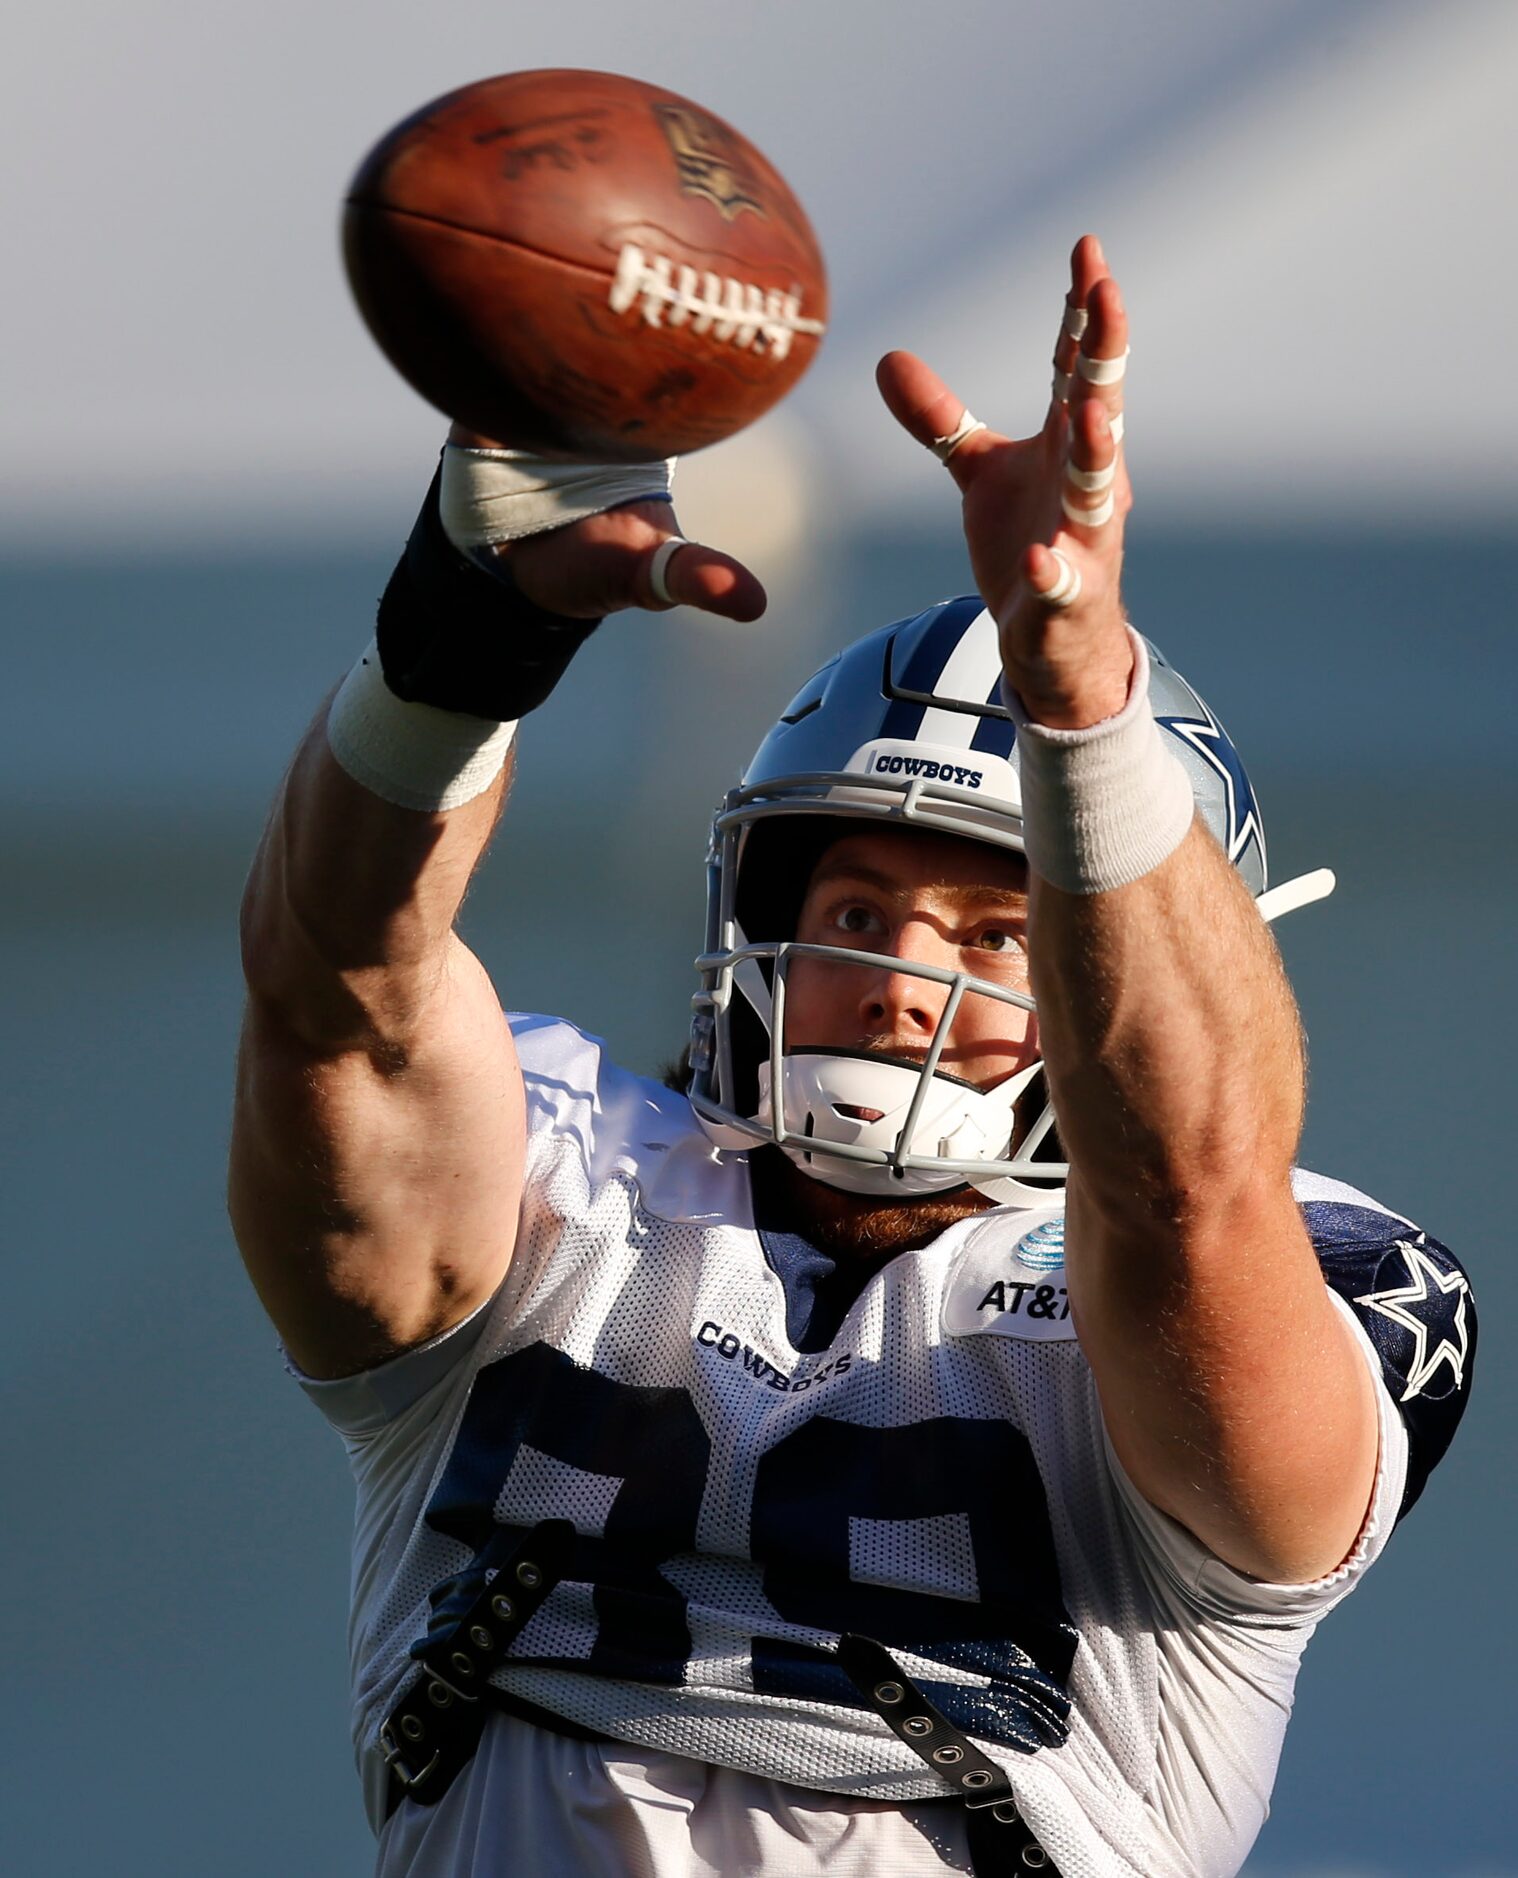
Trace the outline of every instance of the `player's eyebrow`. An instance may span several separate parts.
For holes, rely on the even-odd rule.
[[[906,890],[900,879],[867,863],[825,856],[815,868],[810,884],[813,889],[819,886],[856,883],[873,888],[885,898],[900,898]],[[931,877],[920,884],[960,906],[984,905],[990,901],[1002,906],[1012,905],[1020,912],[1026,912],[1028,895],[1025,887],[1011,884],[966,884]]]

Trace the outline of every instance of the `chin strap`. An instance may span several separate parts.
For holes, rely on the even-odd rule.
[[[996,1205],[1025,1210],[1055,1207],[1063,1204],[1067,1163],[1049,1163],[1049,1185],[1034,1186],[1010,1176],[971,1177],[968,1184]]]

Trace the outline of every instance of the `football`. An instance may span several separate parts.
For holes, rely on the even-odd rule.
[[[542,70],[489,78],[438,98],[391,130],[365,158],[350,186],[343,213],[343,250],[349,281],[368,328],[388,359],[415,389],[450,417],[511,447],[596,460],[648,461],[708,446],[752,422],[785,395],[813,360],[825,328],[828,290],[817,240],[795,196],[768,160],[732,127],[682,96],[627,77],[579,70]]]

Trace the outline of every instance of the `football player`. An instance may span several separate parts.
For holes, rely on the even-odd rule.
[[[1213,713],[1125,620],[1118,587],[1129,488],[1121,436],[1127,318],[1096,241],[1076,246],[1045,426],[1020,442],[981,425],[920,360],[893,353],[879,371],[888,407],[956,479],[979,594],[902,619],[847,649],[798,691],[716,819],[686,1087],[675,1091],[615,1067],[596,1041],[556,1018],[508,1017],[452,922],[499,811],[515,732],[605,611],[682,603],[749,620],[764,598],[746,568],[678,535],[661,472],[545,464],[456,433],[362,657],[295,757],[254,868],[243,919],[249,996],[230,1182],[239,1242],[301,1384],[345,1438],[359,1486],[353,1625],[354,1730],[383,1873],[1063,1872],[1067,1878],[1186,1878],[1237,1871],[1264,1816],[1299,1657],[1317,1620],[1359,1581],[1449,1441],[1468,1390],[1476,1326],[1465,1275],[1440,1244],[1355,1190],[1292,1168],[1304,1099],[1300,1028],[1266,921],[1326,890],[1324,877],[1267,889],[1263,832],[1244,768]]]

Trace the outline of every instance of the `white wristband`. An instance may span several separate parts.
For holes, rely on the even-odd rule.
[[[335,760],[354,781],[384,800],[411,811],[434,812],[456,808],[483,793],[503,770],[517,725],[399,700],[385,684],[376,647],[372,641],[335,695],[327,720],[327,739]]]
[[[1127,702],[1117,715],[1081,730],[1056,729],[1032,722],[1016,693],[1003,684],[1004,703],[1014,718],[1022,795],[1024,844],[1030,868],[1053,886],[1073,894],[1092,894],[1125,885],[1158,867],[1181,843],[1193,820],[1194,802],[1186,772],[1177,757],[1166,749],[1149,704],[1149,660],[1143,640],[1129,628],[1135,662]]]
[[[670,500],[675,459],[643,464],[600,465],[547,460],[519,451],[448,444],[444,449],[439,500],[443,528],[454,545],[466,552],[562,527],[627,502]]]

